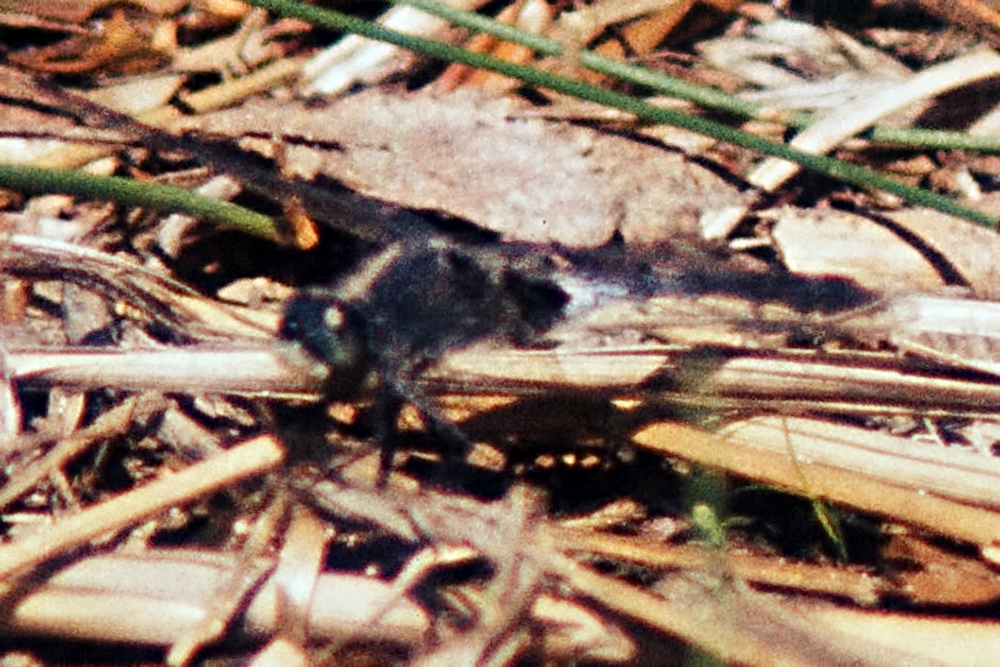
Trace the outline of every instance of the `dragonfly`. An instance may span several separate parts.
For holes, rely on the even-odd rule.
[[[71,348],[54,357],[8,349],[8,368],[13,377],[61,379],[93,386],[112,381],[125,388],[191,389],[244,393],[329,393],[340,398],[371,387],[371,375],[383,375],[399,397],[455,392],[530,394],[549,392],[635,393],[709,405],[840,411],[916,410],[930,414],[993,414],[997,399],[994,385],[998,304],[968,297],[930,294],[875,295],[841,280],[816,280],[722,268],[713,257],[623,252],[574,253],[528,246],[470,245],[430,235],[413,242],[390,242],[335,287],[305,288],[286,305],[282,324],[262,313],[233,313],[235,309],[102,253],[59,242],[14,236],[5,240],[3,272],[36,280],[68,275],[115,301],[137,304],[159,329],[175,330],[205,345],[203,368],[249,352],[220,348],[220,340],[235,338],[257,354],[230,365],[248,372],[173,379],[151,360],[162,354],[202,355],[197,345],[173,351],[149,350],[145,374],[136,373],[115,349],[89,350],[78,359]],[[300,368],[290,368],[266,341],[277,331],[322,363],[321,373],[334,381],[314,382]],[[440,292],[438,301],[400,299],[399,281],[424,296],[421,274]],[[329,328],[329,307],[344,309],[346,327],[338,332]],[[684,368],[700,362],[703,382],[679,381]],[[477,284],[487,296],[462,291],[461,282]],[[378,324],[380,332],[356,325],[358,321]],[[704,366],[705,359],[715,359],[715,369]]]
[[[955,364],[955,338],[934,330],[934,306],[980,310],[983,302],[922,295],[887,300],[843,279],[819,279],[734,269],[695,255],[673,253],[573,252],[514,245],[473,246],[433,237],[392,245],[373,255],[359,270],[332,288],[305,290],[290,300],[284,309],[280,336],[301,346],[327,369],[326,395],[343,400],[355,398],[362,389],[374,394],[383,483],[396,447],[391,426],[403,405],[415,407],[448,459],[463,457],[470,439],[435,408],[434,395],[480,393],[629,395],[663,403],[726,410],[873,412],[907,409],[927,414],[990,413],[996,390],[983,373],[990,373],[990,360],[967,355],[966,364]],[[875,350],[888,344],[919,353],[917,360]],[[982,321],[970,336],[986,341],[991,335]],[[933,382],[959,383],[945,391],[926,391]]]

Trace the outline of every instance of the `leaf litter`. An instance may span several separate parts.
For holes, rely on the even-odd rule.
[[[921,218],[906,210],[877,215],[788,208],[756,211],[755,224],[732,229],[733,246],[765,251],[742,257],[748,283],[776,268],[765,252],[774,250],[792,274],[854,278],[879,296],[878,306],[832,317],[710,290],[635,303],[563,330],[549,349],[465,349],[424,376],[437,405],[459,405],[460,426],[478,439],[475,460],[491,462],[478,493],[456,494],[418,481],[436,461],[420,414],[399,423],[405,444],[386,488],[377,488],[378,464],[365,438],[368,404],[314,407],[323,379],[312,360],[272,351],[279,306],[267,296],[248,298],[262,313],[219,302],[165,278],[148,236],[135,238],[146,268],[133,273],[113,254],[124,245],[111,218],[99,211],[79,227],[87,252],[10,235],[4,248],[5,294],[5,321],[27,320],[77,337],[112,330],[111,346],[79,348],[54,337],[42,351],[15,344],[5,351],[5,414],[36,416],[8,421],[12,478],[32,481],[6,503],[10,542],[0,554],[3,571],[31,570],[71,549],[108,552],[79,560],[25,598],[10,631],[64,638],[67,630],[45,604],[72,601],[76,637],[173,646],[173,660],[181,663],[232,625],[270,646],[257,659],[287,651],[306,661],[304,646],[347,660],[352,642],[371,642],[367,658],[438,662],[513,661],[539,632],[547,660],[630,661],[636,654],[634,619],[732,661],[756,664],[953,664],[955,644],[943,651],[932,644],[950,633],[967,665],[977,661],[969,636],[990,656],[993,625],[952,610],[995,600],[995,514],[975,489],[989,487],[989,442],[968,442],[995,419],[992,326],[990,238],[969,234],[979,250],[953,254],[945,222],[911,223],[923,246],[884,218]],[[638,258],[637,242],[693,241],[706,210],[746,204],[743,185],[725,173],[719,150],[693,158],[661,143],[637,140],[630,131],[527,118],[519,101],[488,101],[469,93],[446,97],[389,89],[362,92],[321,106],[264,102],[183,123],[185,130],[272,143],[285,178],[312,179],[321,174],[381,200],[469,221],[512,241],[557,244],[552,261],[580,258],[564,248],[594,248],[618,236]],[[284,427],[285,446],[331,422],[330,467],[288,464],[291,488],[234,479],[261,475],[291,453],[271,437],[270,423]],[[845,508],[839,533],[878,552],[838,564],[806,502],[743,482],[767,482]],[[905,264],[878,253],[840,269],[822,257],[832,244],[821,237],[839,216],[886,231],[863,244],[908,258]],[[95,427],[104,426],[48,391],[54,386],[75,391],[98,411],[102,400],[117,404],[109,440],[126,445],[111,464],[87,458]],[[698,465],[729,472],[730,505],[705,511],[713,482]],[[150,597],[150,582],[179,582],[201,576],[219,588],[198,600],[173,585]],[[908,436],[891,438],[871,428],[887,415],[913,416]],[[54,286],[67,277],[97,297],[105,317],[81,325],[93,299]],[[211,431],[216,447],[185,448],[178,423]],[[901,600],[917,611],[948,609],[947,620],[878,609],[885,599]],[[187,241],[172,245],[181,260],[195,252],[202,229],[185,227]],[[49,529],[29,527],[55,508],[70,514]],[[234,254],[209,260],[203,273],[230,272]],[[101,598],[99,623],[81,600],[81,588]],[[497,470],[518,480],[489,495]],[[695,326],[669,321],[699,307]],[[972,289],[941,291],[938,284],[958,282]],[[7,230],[20,222],[18,213],[4,213]],[[836,232],[852,255],[852,232]],[[912,631],[889,633],[887,619]],[[723,551],[708,535],[729,538]],[[152,599],[169,604],[148,614]],[[248,456],[240,469],[227,456]],[[98,628],[128,628],[113,637]],[[122,535],[110,551],[106,534]],[[101,472],[119,470],[115,485]]]

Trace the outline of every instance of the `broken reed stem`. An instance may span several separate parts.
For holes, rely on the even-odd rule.
[[[0,546],[0,578],[9,576],[110,533],[118,531],[177,505],[185,504],[228,484],[269,471],[283,462],[284,450],[272,436],[260,436],[247,441],[173,475],[167,476],[75,514],[6,545]]]
[[[99,554],[77,560],[20,598],[0,625],[5,637],[20,635],[133,644],[170,645],[197,625],[211,605],[218,587],[245,559],[241,554],[200,549],[154,548],[140,551]],[[430,624],[427,614],[415,601],[399,594],[390,583],[353,574],[325,573],[315,578],[315,585],[305,584],[313,593],[308,611],[309,638],[327,641],[387,641],[413,647],[425,638]],[[250,638],[265,639],[282,631],[283,609],[288,606],[283,587],[273,574],[249,600],[245,615],[240,618],[239,626]]]
[[[793,462],[787,452],[776,452],[748,446],[745,442],[737,443],[694,427],[678,423],[662,422],[646,427],[633,436],[633,441],[639,446],[662,453],[667,453],[765,483],[777,485],[811,497],[827,500],[898,521],[913,524],[956,539],[987,547],[1000,539],[1000,513],[922,493],[919,489],[905,488],[878,481],[862,473],[830,466]]]
[[[76,457],[96,441],[111,438],[125,432],[131,423],[137,407],[137,399],[130,397],[121,404],[105,412],[89,426],[59,440],[58,444],[42,458],[23,470],[14,472],[9,480],[0,490],[0,509],[4,509],[10,504],[29,491],[49,475],[58,470],[69,460]],[[19,445],[26,440],[32,444],[40,438],[33,434],[13,442],[14,448],[24,452],[27,448]],[[54,435],[45,440],[56,439]]]
[[[697,646],[707,648],[725,663],[807,665],[787,653],[756,640],[752,635],[742,632],[731,624],[718,622],[719,616],[711,617],[697,613],[701,609],[693,609],[689,600],[674,600],[599,573],[566,556],[553,552],[546,562],[550,573],[560,577],[579,594],[592,598],[608,608],[639,620],[651,626],[683,639]]]
[[[725,553],[726,567],[739,580],[762,585],[793,587],[801,591],[844,597],[870,605],[881,593],[891,589],[886,582],[866,571],[820,565],[778,557],[735,551]],[[569,529],[548,525],[546,529],[553,544],[558,544],[561,552],[604,556],[611,559],[633,562],[657,569],[681,569],[691,571],[706,571],[716,554],[701,545],[663,543],[640,536]]]
[[[210,345],[160,349],[125,349],[86,347],[69,347],[46,350],[34,349],[9,351],[8,371],[12,377],[21,381],[67,384],[79,388],[113,387],[123,390],[172,392],[214,392],[259,395],[285,395],[316,401],[318,380],[282,359],[275,351],[273,346],[262,343],[247,343],[241,347]]]

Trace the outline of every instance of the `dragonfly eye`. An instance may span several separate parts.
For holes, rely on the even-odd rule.
[[[328,392],[335,398],[349,398],[357,389],[368,370],[369,354],[365,322],[358,312],[328,294],[303,292],[295,296],[285,305],[279,334],[282,338],[299,344],[302,348],[329,368],[331,377]]]

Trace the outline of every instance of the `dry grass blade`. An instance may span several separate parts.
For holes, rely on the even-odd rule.
[[[137,405],[138,401],[129,398],[119,406],[108,411],[88,427],[60,439],[57,446],[48,452],[44,457],[25,469],[14,472],[10,481],[0,489],[0,508],[6,508],[21,496],[33,488],[47,476],[60,470],[70,459],[74,458],[97,441],[125,433],[138,412],[141,417],[149,416],[153,411],[145,408],[156,409],[153,404],[162,402],[155,399],[151,401],[147,398],[144,405]],[[15,452],[25,456],[49,440],[59,436],[41,434],[42,438],[35,435],[23,436],[11,443],[4,449],[12,459]]]
[[[8,577],[40,564],[53,557],[85,544],[103,535],[119,531],[176,505],[192,502],[209,491],[255,475],[263,474],[280,464],[284,456],[284,450],[273,438],[260,437],[241,444],[175,475],[152,483],[90,508],[13,542],[0,546],[0,576]]]
[[[197,292],[165,275],[99,250],[35,236],[13,235],[7,237],[0,251],[0,270],[3,274],[35,279],[62,279],[98,288],[110,297],[120,300],[146,317],[179,329],[183,327],[192,334],[223,336],[265,337],[277,327],[277,317],[266,313],[244,310],[202,297]]]
[[[14,633],[115,642],[143,642],[166,645],[187,633],[204,618],[213,590],[238,564],[236,555],[204,550],[175,549],[129,554],[111,554],[84,558],[51,578],[46,584],[23,599],[12,614],[5,628]],[[312,638],[382,638],[409,644],[417,642],[428,627],[428,616],[415,602],[399,596],[386,584],[356,576],[325,574],[315,583],[309,616]],[[265,637],[277,631],[281,618],[279,585],[273,577],[255,595],[242,622],[249,635]],[[382,610],[375,624],[376,610]]]
[[[1000,70],[1000,56],[990,49],[984,49],[961,56],[948,63],[927,69],[906,82],[890,88],[875,96],[857,101],[853,108],[840,108],[833,110],[827,118],[812,125],[793,139],[791,145],[808,152],[823,153],[830,150],[842,141],[870,126],[884,116],[909,104],[926,99],[977,80],[995,77]],[[798,169],[797,165],[770,158],[758,166],[748,177],[749,181],[766,191],[773,191],[790,178]]]

